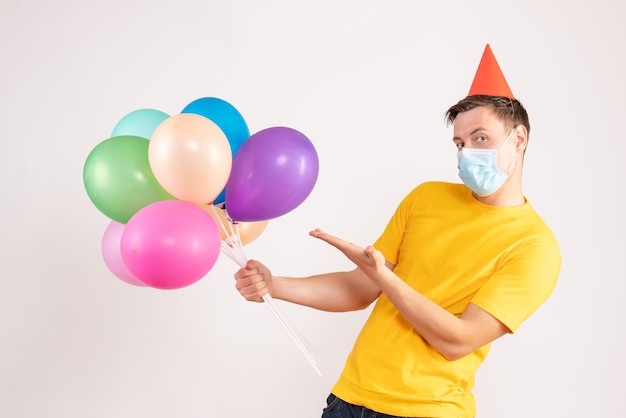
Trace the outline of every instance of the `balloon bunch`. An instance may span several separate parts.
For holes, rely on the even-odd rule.
[[[309,139],[297,130],[285,127],[271,127],[251,135],[243,116],[229,102],[213,97],[205,97],[190,102],[179,114],[169,115],[156,109],[140,109],[129,113],[116,124],[111,137],[101,142],[89,153],[83,168],[83,184],[92,203],[111,220],[103,235],[102,254],[106,265],[115,276],[129,284],[164,289],[177,289],[196,283],[212,269],[221,252],[243,267],[247,261],[242,247],[260,236],[270,220],[292,211],[308,197],[317,181],[319,162],[315,148]],[[268,294],[264,300],[319,374],[319,370],[297,331]]]

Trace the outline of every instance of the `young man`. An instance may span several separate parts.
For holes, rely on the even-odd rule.
[[[514,332],[551,294],[560,271],[561,257],[555,237],[527,201],[522,191],[522,167],[530,128],[526,111],[513,96],[488,44],[468,96],[449,109],[446,116],[454,128],[453,140],[458,150],[459,174],[464,184],[429,182],[420,185],[406,196],[374,245],[363,248],[316,229],[310,234],[336,247],[357,265],[350,272],[335,272],[303,278],[274,277],[266,266],[253,260],[235,274],[237,290],[248,300],[257,301],[267,292],[276,298],[327,311],[348,311],[364,308],[377,301],[348,358],[344,369],[330,396],[322,417],[473,417],[477,413],[472,391],[475,372],[488,353],[491,342],[505,334]]]

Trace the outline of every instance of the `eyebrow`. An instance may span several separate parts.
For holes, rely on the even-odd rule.
[[[487,129],[480,126],[474,129],[474,130],[470,132],[470,136],[475,134],[476,133],[480,131],[484,131],[489,132]],[[461,140],[461,138],[456,136],[452,138],[453,141],[457,140]]]

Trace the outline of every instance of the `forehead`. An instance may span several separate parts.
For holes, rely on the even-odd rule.
[[[466,135],[478,128],[483,128],[493,132],[497,132],[505,129],[504,123],[499,118],[492,108],[485,106],[481,106],[458,114],[454,121],[454,135],[459,136]]]

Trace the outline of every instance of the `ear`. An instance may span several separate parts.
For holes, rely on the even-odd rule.
[[[528,134],[527,130],[525,126],[520,124],[515,129],[516,147],[520,147],[523,150],[525,150],[527,146],[528,138]]]

